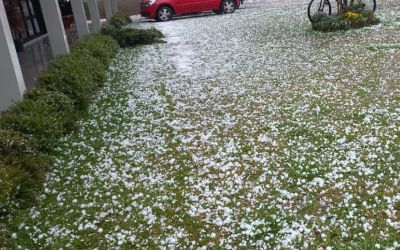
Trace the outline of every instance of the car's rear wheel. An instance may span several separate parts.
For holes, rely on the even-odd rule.
[[[157,11],[156,20],[161,22],[166,21],[168,21],[172,19],[173,13],[172,9],[170,7],[166,6],[161,6]]]
[[[221,4],[221,12],[224,13],[233,13],[235,10],[235,4],[234,0],[223,0]]]

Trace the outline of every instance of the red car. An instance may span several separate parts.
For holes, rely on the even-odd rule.
[[[188,14],[197,13],[205,11],[213,11],[218,14],[227,13],[233,13],[240,5],[240,0],[141,0],[141,15],[144,17],[155,19],[158,21],[167,21],[171,19],[175,15],[181,15]]]

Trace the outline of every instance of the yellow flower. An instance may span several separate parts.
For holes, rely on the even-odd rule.
[[[343,14],[345,18],[352,19],[353,19],[353,20],[362,18],[363,17],[359,14],[351,11],[348,11]]]

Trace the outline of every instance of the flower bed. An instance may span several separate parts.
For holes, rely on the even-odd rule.
[[[343,30],[355,29],[364,27],[378,24],[381,21],[376,17],[372,11],[362,10],[349,9],[338,15],[321,15],[316,17],[315,21],[312,25],[313,29],[317,31],[328,32]]]

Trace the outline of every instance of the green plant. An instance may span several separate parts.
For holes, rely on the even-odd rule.
[[[121,47],[132,47],[137,45],[150,44],[162,41],[163,35],[160,31],[154,28],[148,29],[142,29],[126,28],[122,27],[125,26],[132,22],[131,18],[127,15],[122,13],[116,13],[112,18],[110,25],[103,28],[101,32],[104,36],[109,36],[116,40]]]
[[[107,67],[117,52],[119,47],[117,42],[110,37],[99,34],[93,34],[86,37],[76,44],[70,54],[57,57],[50,65],[39,81],[36,87],[26,93],[23,100],[12,107],[0,117],[0,249],[7,234],[3,229],[5,224],[5,220],[10,217],[16,209],[29,207],[45,180],[45,174],[52,162],[50,153],[58,144],[60,137],[78,128],[77,121],[87,107],[91,97],[100,86],[105,82]]]
[[[0,129],[0,215],[0,219],[19,207],[25,207],[33,201],[36,193],[40,188],[45,179],[45,171],[49,166],[51,162],[48,156],[43,154],[38,151],[39,147],[37,141],[33,138],[16,131],[4,129]]]
[[[24,170],[29,173],[33,177],[35,182],[40,183],[44,181],[44,172],[48,167],[51,162],[48,156],[43,154],[38,151],[39,145],[36,139],[23,134],[12,130],[0,129],[0,156],[2,161],[5,165],[19,168]]]
[[[119,48],[118,43],[110,36],[103,35],[96,33],[95,34],[91,34],[85,37],[76,44],[72,49],[72,53],[86,53],[99,60],[107,67],[108,65],[117,52]]]
[[[45,151],[51,151],[60,137],[73,128],[75,123],[76,115],[73,104],[70,98],[61,93],[42,90],[42,96],[35,99],[31,99],[28,97],[7,111],[0,120],[0,125],[2,128],[11,129],[25,134],[31,137],[36,138],[39,144],[39,149]]]
[[[32,154],[36,153],[39,147],[36,139],[28,136],[16,131],[8,129],[4,129],[0,128],[0,156],[4,157],[6,156],[15,157],[17,158],[26,154]]]
[[[363,16],[360,14],[356,12],[350,11],[345,11],[347,12],[343,13],[342,17],[346,19],[348,19],[352,22],[357,22],[363,19]]]
[[[363,2],[359,1],[359,2],[354,3],[350,5],[347,5],[346,8],[347,13],[348,11],[353,12],[359,13],[365,9],[365,4]]]
[[[48,69],[39,80],[38,86],[52,91],[59,91],[70,97],[73,101],[76,108],[81,111],[85,111],[87,108],[92,95],[105,79],[105,67],[99,60],[89,55],[89,53],[71,53],[73,54],[59,56],[52,62]]]
[[[111,19],[111,25],[115,26],[116,27],[120,28],[129,24],[133,22],[132,21],[130,17],[126,14],[121,12],[118,12],[114,14]]]
[[[325,15],[323,16],[318,16],[316,20],[313,24],[313,29],[319,31],[328,32],[340,30],[346,30],[350,28],[350,23],[348,20],[341,18],[337,16],[329,15]]]
[[[35,195],[37,191],[37,187],[34,182],[32,176],[27,172],[19,168],[5,166],[2,164],[0,164],[0,221],[3,221],[5,217],[15,210],[19,208],[24,207],[33,200]]]
[[[367,19],[366,21],[368,25],[376,25],[380,23],[381,22],[379,18],[375,16],[373,12],[371,11],[364,11],[360,13]]]
[[[102,32],[103,34],[112,36],[116,40],[121,47],[130,47],[138,45],[150,44],[158,42],[164,37],[162,33],[158,30],[154,28],[148,29],[118,28],[110,26],[103,29]]]
[[[313,24],[313,29],[318,31],[329,32],[341,30],[347,30],[353,28],[359,28],[377,24],[381,21],[377,18],[376,18],[373,12],[364,10],[359,10],[357,11],[347,11],[342,14],[337,16],[335,15],[326,15],[316,16],[316,20]]]
[[[115,39],[119,30],[121,29],[119,28],[115,28],[117,27],[110,25],[106,25],[108,26],[103,27],[101,31],[101,33],[103,36],[107,36],[112,37],[119,45],[119,42]]]

